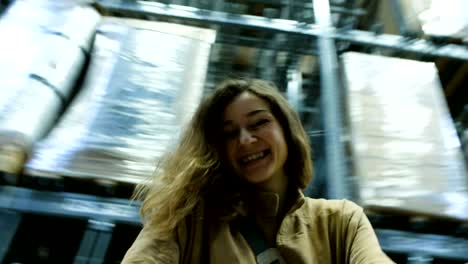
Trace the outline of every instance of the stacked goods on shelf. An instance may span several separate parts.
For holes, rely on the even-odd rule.
[[[350,124],[352,131],[352,143],[355,165],[355,173],[358,177],[360,198],[363,206],[373,210],[397,212],[413,215],[468,221],[468,179],[458,137],[441,89],[435,64],[431,63],[349,52],[342,55],[347,82],[347,90]]]
[[[182,127],[190,118],[202,96],[210,49],[215,37],[215,31],[211,30],[166,23],[106,17],[98,27],[90,62],[82,88],[59,122],[44,140],[39,142],[25,168],[25,175],[36,177],[62,178],[97,182],[131,184],[139,183],[154,172],[157,158],[171,146]]]
[[[33,143],[45,135],[55,121],[67,100],[71,97],[74,86],[85,65],[86,54],[89,50],[100,16],[92,7],[79,1],[68,1],[64,3],[57,1],[29,1],[14,1],[0,18],[0,173],[7,175],[19,175]],[[16,183],[16,176],[11,179]]]

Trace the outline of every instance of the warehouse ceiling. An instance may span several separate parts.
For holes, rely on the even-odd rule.
[[[419,60],[435,62],[452,116],[456,119],[461,113],[468,100],[467,77],[468,65],[464,57],[457,59],[455,50],[451,55],[449,44],[454,44],[458,47],[467,47],[467,33],[468,23],[461,12],[456,20],[447,22],[443,19],[449,11],[437,13],[437,8],[441,5],[439,1],[428,1],[424,0],[407,2],[402,0],[381,1],[367,0],[339,0],[331,2],[331,11],[333,24],[344,37],[338,37],[337,52],[354,51],[369,52]],[[108,14],[126,16],[132,16],[149,20],[167,21],[213,28],[218,30],[217,42],[214,48],[206,86],[208,91],[216,83],[227,77],[239,76],[256,77],[274,81],[281,87],[288,87],[288,72],[299,70],[304,92],[314,99],[318,95],[317,50],[315,38],[298,34],[294,37],[278,32],[245,28],[241,28],[236,25],[208,25],[199,21],[189,20],[147,13],[112,10],[107,9]],[[315,23],[312,1],[292,0],[277,0],[273,1],[257,0],[229,0],[219,1],[197,0],[180,0],[172,1],[163,0],[159,1],[137,1],[144,4],[168,4],[194,7],[203,10],[219,11],[225,13],[259,16],[274,19],[278,18],[302,22],[306,25]],[[349,30],[360,30],[360,32],[370,32],[376,35],[387,34],[394,36],[401,36],[404,43],[380,43],[380,48],[357,41],[347,42]],[[421,40],[433,50],[426,53],[417,49],[415,43]],[[452,28],[445,33],[440,28],[450,24]],[[463,1],[458,1],[458,5],[463,5]],[[439,46],[442,52],[436,52]],[[437,22],[446,23],[438,26]],[[96,1],[104,3],[108,1]]]

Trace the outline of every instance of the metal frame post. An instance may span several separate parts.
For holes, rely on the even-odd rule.
[[[16,233],[22,218],[21,214],[7,210],[3,211],[3,209],[0,213],[0,239],[1,243],[0,244],[0,263],[3,263],[5,257],[9,250],[11,244]]]
[[[87,228],[82,241],[78,252],[74,260],[74,264],[99,264],[104,263],[107,251],[109,247],[112,236],[112,234],[115,225],[113,223],[93,220],[89,220]]]
[[[389,4],[390,4],[392,10],[391,14],[393,15],[394,20],[396,23],[398,28],[399,34],[405,36],[409,34],[408,29],[405,18],[404,17],[403,10],[401,6],[400,0],[391,0]]]
[[[327,175],[327,194],[328,198],[349,198],[349,194],[346,182],[347,170],[344,155],[344,147],[341,139],[342,135],[342,123],[343,125],[342,110],[340,100],[340,90],[343,86],[340,82],[339,76],[338,59],[334,39],[332,38],[333,28],[330,12],[330,6],[328,0],[314,0],[314,12],[316,23],[320,28],[320,33],[318,37],[318,45],[320,62],[321,86],[321,104],[323,112],[325,136],[325,148]]]

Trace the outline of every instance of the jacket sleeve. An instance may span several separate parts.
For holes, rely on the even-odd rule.
[[[130,248],[125,255],[122,261],[123,264],[170,264],[175,264],[179,263],[179,248],[178,243],[174,240],[161,240],[157,238],[156,234],[152,232],[151,228],[145,226],[141,231],[136,239]]]
[[[342,226],[345,227],[343,231],[345,236],[347,255],[348,262],[351,264],[379,264],[394,263],[382,250],[380,246],[376,235],[368,219],[364,213],[362,208],[350,201],[344,201],[343,208],[343,221],[345,221]]]

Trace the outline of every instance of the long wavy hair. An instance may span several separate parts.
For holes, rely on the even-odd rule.
[[[211,95],[204,98],[195,113],[193,117],[182,133],[179,143],[172,152],[168,153],[160,160],[158,168],[150,184],[140,184],[137,189],[137,196],[144,199],[141,208],[141,213],[146,225],[151,225],[155,232],[161,237],[170,237],[177,226],[186,216],[190,215],[202,200],[217,214],[229,213],[236,197],[238,197],[243,184],[242,180],[231,173],[223,159],[222,123],[224,111],[227,105],[243,92],[249,92],[268,102],[274,115],[278,120],[283,129],[285,138],[288,148],[288,155],[285,165],[285,171],[291,185],[303,189],[308,185],[313,176],[310,143],[298,116],[278,90],[274,84],[262,80],[252,79],[237,79],[226,81],[220,84]]]

